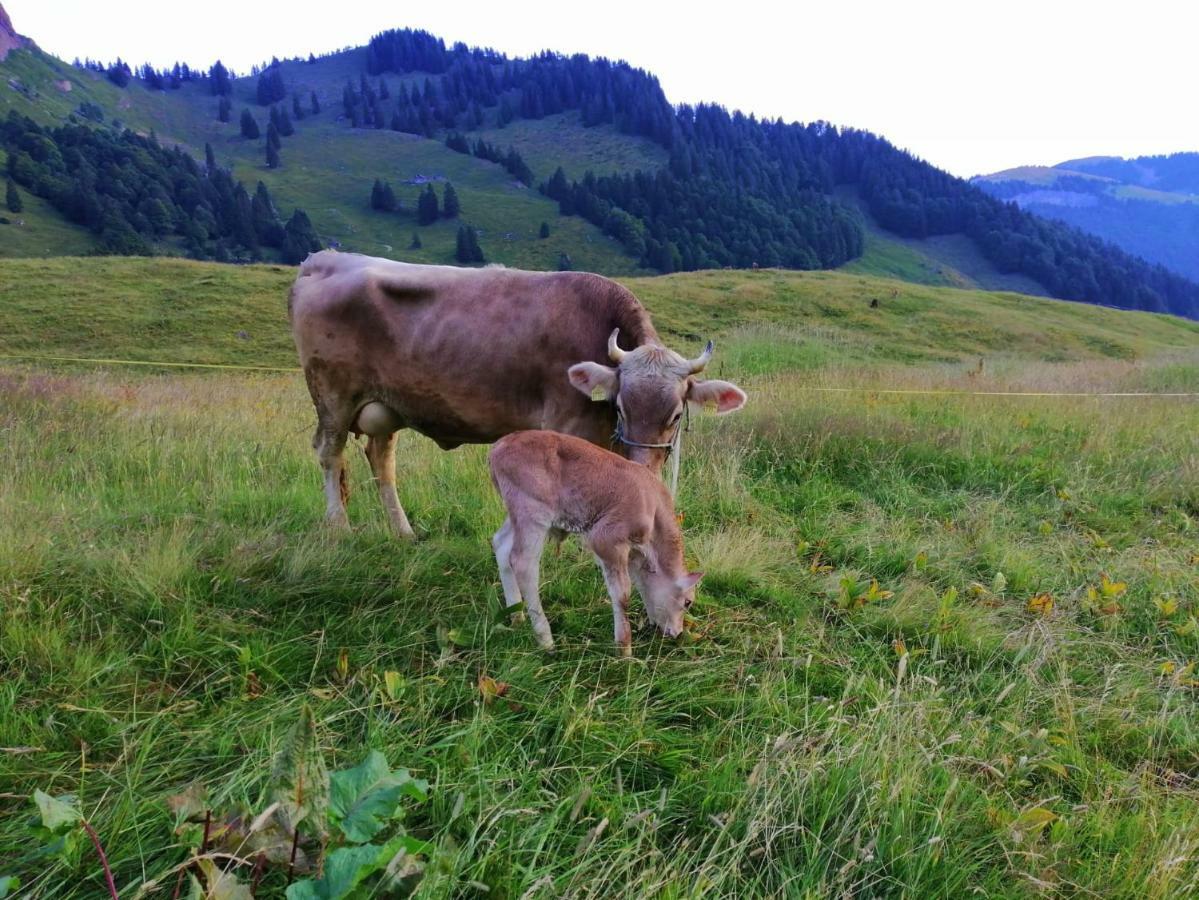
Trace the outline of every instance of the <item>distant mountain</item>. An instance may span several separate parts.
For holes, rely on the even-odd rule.
[[[19,218],[0,217],[0,255],[55,252],[57,234],[71,233],[58,252],[165,253],[228,261],[290,260],[314,243],[422,262],[488,261],[539,269],[572,267],[611,274],[721,268],[839,268],[947,283],[1007,286],[1077,301],[1199,317],[1199,285],[1133,257],[1093,236],[1022,211],[862,130],[759,119],[709,104],[672,106],[653,75],[620,62],[547,52],[524,59],[444,41],[426,32],[401,29],[376,34],[365,46],[316,58],[275,60],[238,75],[217,62],[205,69],[58,60],[31,45],[12,50],[0,64],[0,155],[24,203]]]
[[[1199,279],[1199,153],[1185,152],[1168,155],[1125,159],[1117,157],[1092,157],[1067,161],[1054,166],[1026,166],[975,178],[973,183],[997,198],[1016,202],[1022,209],[1067,223],[1109,241],[1127,251],[1164,266],[1193,280]]]

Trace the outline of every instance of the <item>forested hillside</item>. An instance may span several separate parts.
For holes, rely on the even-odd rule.
[[[377,34],[366,47],[318,58],[275,61],[241,76],[217,62],[203,70],[178,64],[168,70],[84,61],[70,70],[104,86],[93,93],[116,99],[115,110],[83,96],[73,109],[49,91],[32,92],[22,69],[3,139],[13,182],[92,230],[106,252],[145,252],[145,248],[216,259],[292,258],[274,225],[262,214],[263,234],[251,234],[237,219],[254,219],[251,196],[261,192],[274,208],[302,208],[323,243],[419,261],[498,262],[540,268],[585,268],[613,272],[765,267],[834,268],[861,257],[866,245],[862,212],[837,197],[847,187],[879,226],[902,239],[960,235],[998,272],[1032,280],[1054,297],[1199,317],[1199,286],[1082,232],[1036,216],[928,165],[872,133],[819,123],[802,124],[758,119],[711,104],[672,107],[653,75],[620,62],[546,52],[524,60],[444,41],[425,32],[403,29]],[[149,149],[157,142],[194,157],[195,173],[175,159],[180,178],[147,176],[145,159],[169,160],[175,151]],[[107,166],[122,187],[91,202],[90,174]],[[82,140],[78,129],[114,133],[104,140]],[[595,133],[598,153],[574,138]],[[36,51],[17,50],[0,69]]]

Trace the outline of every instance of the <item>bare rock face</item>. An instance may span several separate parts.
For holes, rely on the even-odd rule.
[[[28,39],[16,33],[9,16],[0,3],[0,60],[4,59],[10,50],[26,46],[31,43]]]

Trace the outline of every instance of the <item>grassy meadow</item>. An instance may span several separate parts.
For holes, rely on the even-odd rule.
[[[330,768],[356,764],[371,747],[430,783],[429,800],[407,805],[406,828],[432,844],[418,897],[1183,897],[1199,893],[1199,440],[1196,398],[1057,398],[887,391],[1199,392],[1199,324],[1026,297],[905,284],[860,275],[761,271],[627,280],[680,351],[717,338],[712,372],[738,380],[752,397],[746,411],[720,420],[697,415],[685,442],[679,496],[689,561],[705,572],[685,642],[636,633],[632,661],[613,653],[610,609],[597,568],[575,541],[543,561],[543,599],[560,648],[540,653],[527,626],[506,623],[489,538],[503,517],[479,447],[443,453],[418,435],[401,436],[400,495],[422,539],[410,546],[390,539],[363,458],[352,448],[351,533],[329,534],[310,442],[314,414],[298,374],[138,369],[0,360],[0,428],[8,461],[0,480],[0,873],[18,877],[29,897],[103,897],[102,872],[89,845],[73,863],[46,860],[27,831],[32,792],[72,793],[105,846],[121,897],[169,896],[190,850],[165,802],[194,780],[207,784],[212,804],[261,811],[274,757],[305,704],[315,712],[317,740]],[[0,262],[0,357],[25,353],[275,366],[294,365],[283,305],[289,270],[161,260],[64,260]],[[269,869],[257,896],[282,896],[285,873]]]

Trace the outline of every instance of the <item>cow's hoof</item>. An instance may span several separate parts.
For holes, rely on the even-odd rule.
[[[632,658],[632,649],[630,644],[620,644],[618,647],[621,658],[629,659]]]
[[[518,609],[509,614],[509,623],[512,625],[517,625],[525,623],[527,620],[527,616],[523,609]],[[552,642],[549,646],[552,648]]]

